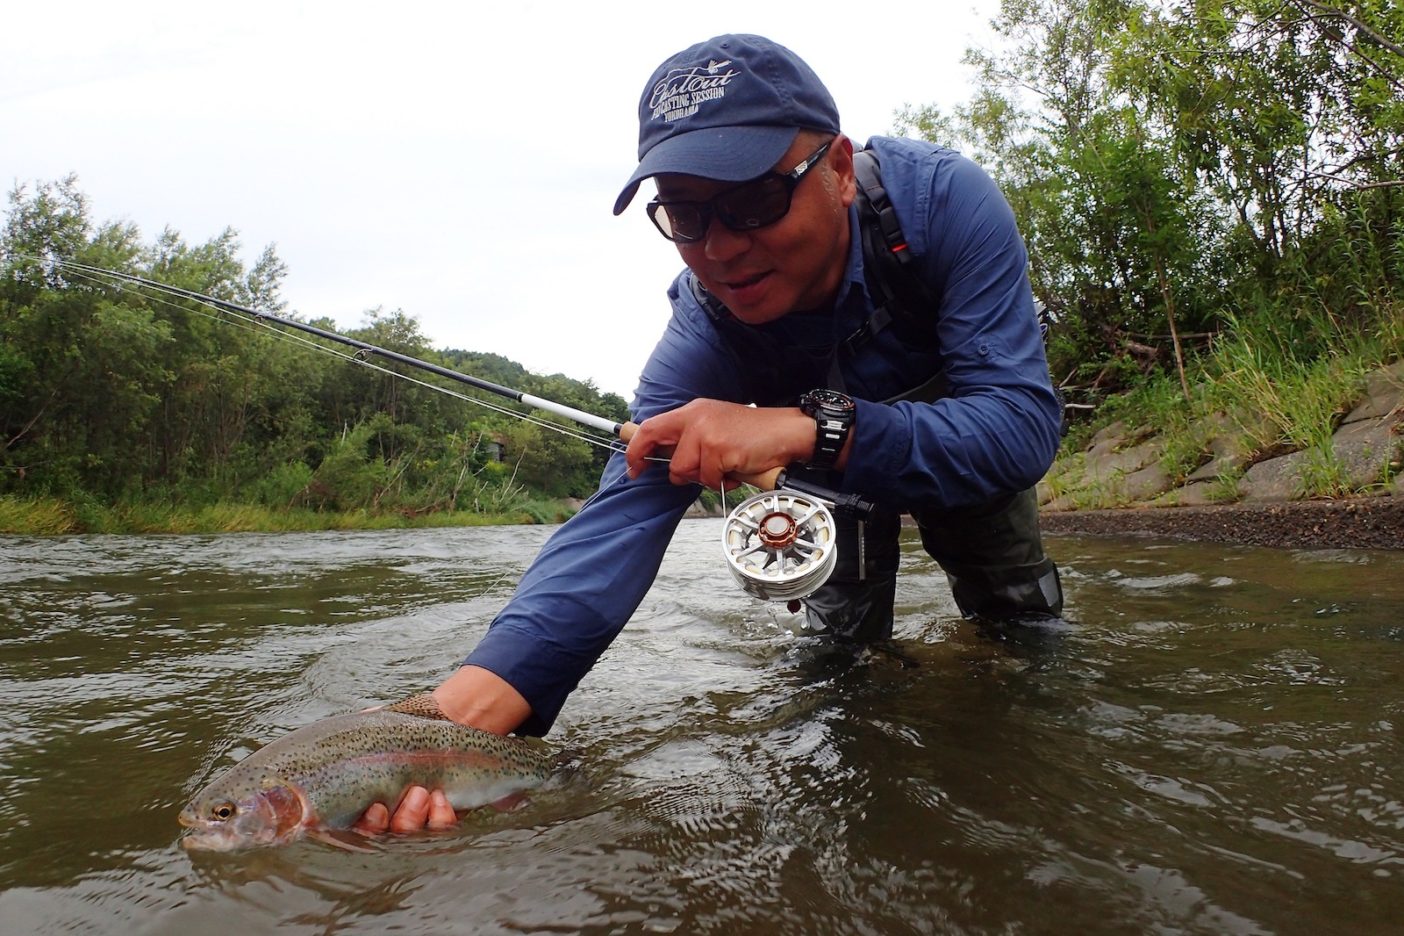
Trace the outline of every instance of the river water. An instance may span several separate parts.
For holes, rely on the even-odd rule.
[[[1065,536],[1048,539],[1068,592],[1068,627],[1007,635],[960,621],[941,576],[913,538],[905,541],[896,633],[901,654],[852,659],[803,629],[797,617],[746,597],[730,580],[720,556],[720,520],[684,522],[645,606],[576,693],[547,741],[569,765],[517,810],[473,813],[452,833],[376,841],[362,853],[313,842],[218,856],[178,848],[177,810],[210,775],[284,732],[316,718],[393,700],[438,683],[482,632],[551,528],[223,536],[0,538],[0,931],[8,933],[659,932],[696,933],[1402,933],[1404,922],[1404,552],[1288,551]]]

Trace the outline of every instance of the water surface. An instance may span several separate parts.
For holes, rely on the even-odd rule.
[[[730,580],[720,557],[720,521],[685,522],[645,605],[572,699],[547,743],[564,751],[571,767],[517,811],[473,813],[455,833],[376,842],[368,853],[346,853],[315,842],[231,855],[188,854],[177,846],[176,811],[206,779],[281,733],[317,718],[399,698],[439,682],[483,632],[550,528],[224,536],[0,538],[0,920],[6,933],[452,932],[905,933],[1399,933],[1404,915],[1404,553],[1287,551],[1070,536],[1049,538],[1068,593],[1069,627],[1013,634],[984,631],[958,617],[942,577],[912,537],[905,545],[895,656],[840,653],[782,609],[748,599]]]

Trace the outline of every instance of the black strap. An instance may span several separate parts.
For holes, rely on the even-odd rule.
[[[915,348],[935,348],[937,341],[935,313],[939,305],[937,297],[917,273],[909,246],[902,232],[896,211],[881,182],[879,159],[873,150],[866,149],[853,153],[866,282],[876,307],[868,322],[846,341],[852,350],[891,325],[904,343]]]

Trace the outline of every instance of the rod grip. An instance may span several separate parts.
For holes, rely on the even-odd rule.
[[[726,476],[727,480],[739,484],[748,484],[762,490],[774,490],[783,471],[784,467],[779,467],[754,475],[730,474]],[[631,439],[640,426],[630,421],[620,424],[617,436],[626,443]],[[661,453],[668,454],[668,450]]]

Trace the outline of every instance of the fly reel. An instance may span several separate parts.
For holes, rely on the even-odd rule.
[[[782,489],[763,492],[744,501],[727,516],[723,532],[723,549],[730,572],[745,591],[764,600],[787,600],[801,598],[813,593],[830,577],[837,560],[837,530],[833,515],[820,499],[792,490]]]

